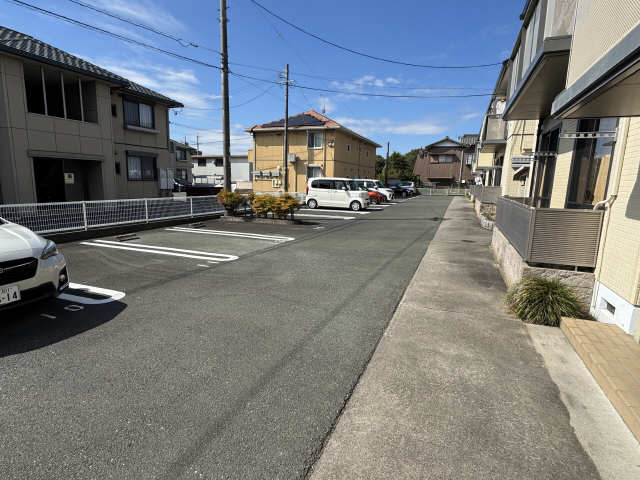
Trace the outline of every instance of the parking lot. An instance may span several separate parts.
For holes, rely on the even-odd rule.
[[[357,212],[333,209],[302,210],[296,215],[304,224],[280,225],[209,220],[199,227],[188,224],[143,231],[130,240],[102,237],[59,245],[68,262],[72,285],[60,298],[0,313],[0,362],[1,434],[0,478],[299,478],[315,460],[346,399],[357,381],[440,222],[449,202],[449,197],[418,197]]]

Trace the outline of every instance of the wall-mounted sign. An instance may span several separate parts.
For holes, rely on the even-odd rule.
[[[75,184],[75,174],[73,173],[64,173],[64,178],[65,184]]]

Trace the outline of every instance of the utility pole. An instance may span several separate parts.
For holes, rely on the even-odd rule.
[[[197,134],[196,139],[196,151],[199,151],[199,134]]]
[[[226,0],[220,0],[220,26],[221,48],[221,70],[222,80],[223,136],[223,157],[224,179],[224,189],[231,192],[231,174],[230,151],[230,138],[229,99],[228,72],[229,74],[228,62],[227,31],[227,4]]]
[[[384,172],[385,186],[387,186],[388,182],[388,178],[389,158],[389,153],[390,143],[388,140],[387,144],[387,148],[385,166]]]
[[[289,92],[289,64],[286,64],[285,75],[281,74],[281,78],[284,78],[285,82],[285,106],[284,129],[284,148],[283,169],[283,173],[284,193],[288,192],[288,155],[289,151],[288,136],[288,123],[289,125],[288,116]]]

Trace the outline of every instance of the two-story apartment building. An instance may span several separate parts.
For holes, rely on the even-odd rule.
[[[182,105],[178,102],[25,34],[0,26],[0,200],[4,203],[24,203],[147,197],[154,197],[168,193],[169,183],[163,186],[159,181],[162,169],[170,169],[168,110]]]
[[[475,160],[477,142],[480,137],[476,134],[468,134],[460,137],[458,141],[446,137],[423,148],[418,154],[414,167],[414,175],[418,176],[422,182],[429,182],[437,185],[448,186],[472,182],[472,167]]]
[[[381,146],[320,113],[310,110],[289,118],[288,142],[289,146],[289,157],[287,162],[289,183],[288,192],[305,192],[308,178],[323,176],[328,177],[375,178],[376,149]],[[253,147],[248,153],[249,161],[253,166],[253,187],[256,192],[279,191],[283,189],[284,137],[284,118],[245,129],[253,135]]]
[[[194,182],[217,185],[223,185],[224,181],[224,176],[223,155],[198,155],[192,157],[192,163]],[[230,155],[231,169],[231,183],[236,185],[241,184],[244,186],[251,182],[253,165],[249,161],[247,155]]]
[[[170,168],[173,169],[173,176],[181,185],[191,185],[193,182],[193,175],[192,171],[193,165],[193,161],[192,157],[201,154],[197,149],[185,142],[181,142],[171,139],[169,144],[170,162]]]
[[[525,190],[519,190],[511,174],[523,167],[513,163],[508,138],[503,164],[502,186],[504,197],[498,200],[493,246],[507,280],[515,280],[522,271],[516,273],[517,256],[522,260],[521,267],[546,275],[557,273],[568,282],[589,287],[587,301],[593,314],[598,320],[614,323],[638,338],[640,331],[640,155],[640,87],[640,9],[636,0],[528,0],[521,15],[522,25],[510,59],[501,73],[509,81],[495,92],[497,98],[506,91],[503,118],[507,123],[507,136],[519,121],[527,135],[528,178]]]

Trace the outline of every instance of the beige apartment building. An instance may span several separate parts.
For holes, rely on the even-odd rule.
[[[173,180],[167,171],[171,166],[169,147],[169,108],[182,107],[180,103],[27,35],[4,27],[0,27],[0,203],[32,203],[150,197],[168,194],[173,187]]]
[[[288,192],[306,192],[307,178],[318,177],[375,178],[376,149],[381,146],[323,115],[312,110],[289,117],[288,141],[289,145],[288,172]],[[284,118],[246,129],[253,137],[253,148],[248,152],[249,160],[252,165],[254,191],[259,192],[283,191],[284,135]]]
[[[638,339],[640,332],[640,107],[640,2],[632,0],[528,0],[521,15],[522,25],[511,56],[504,66],[482,129],[478,170],[482,173],[482,161],[490,169],[498,166],[500,147],[493,147],[487,134],[489,120],[494,119],[496,99],[505,102],[500,119],[507,123],[501,182],[503,197],[498,199],[493,247],[507,283],[512,283],[529,270],[547,276],[556,276],[575,287],[589,305],[592,315],[598,320],[615,324]]]

